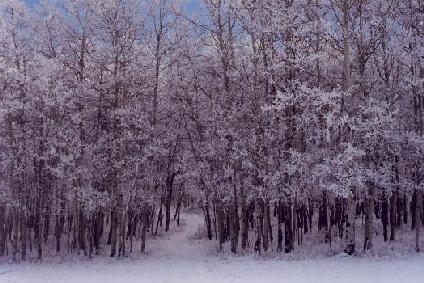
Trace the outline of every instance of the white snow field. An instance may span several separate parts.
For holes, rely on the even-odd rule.
[[[232,256],[227,253],[217,255],[213,241],[209,243],[203,240],[196,240],[195,235],[204,220],[196,214],[183,214],[187,224],[179,228],[175,227],[171,233],[159,239],[148,241],[149,248],[146,256],[134,256],[123,259],[112,259],[105,257],[100,257],[89,260],[79,260],[71,262],[61,262],[57,260],[45,260],[41,263],[0,264],[0,282],[33,283],[49,282],[54,283],[110,283],[114,282],[131,283],[135,282],[150,283],[194,283],[209,282],[213,283],[234,282],[247,283],[252,282],[317,283],[322,282],[329,283],[333,282],[342,283],[358,282],[363,283],[419,283],[424,282],[424,256],[410,254],[406,256],[388,257],[379,258],[375,257],[346,257],[341,255],[332,257],[296,260],[288,259],[278,259],[271,257],[260,258],[255,256]]]

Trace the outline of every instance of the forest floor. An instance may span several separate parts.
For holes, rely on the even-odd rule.
[[[161,233],[159,237],[152,238],[148,242],[147,255],[140,255],[135,252],[129,257],[120,259],[112,259],[105,256],[87,260],[75,259],[71,261],[67,259],[46,259],[42,263],[0,264],[0,282],[33,283],[49,282],[54,283],[107,283],[117,282],[130,283],[134,282],[159,283],[172,283],[211,282],[215,283],[236,282],[268,282],[309,283],[330,282],[345,283],[353,282],[370,283],[380,282],[389,283],[417,283],[424,282],[424,256],[411,254],[394,257],[369,257],[365,256],[347,257],[342,254],[330,257],[303,259],[290,259],[282,260],[278,257],[272,256],[259,257],[254,255],[234,256],[226,252],[218,255],[215,241],[209,241],[202,239],[203,218],[199,214],[191,213],[185,213],[182,217],[182,226],[173,225],[170,233]]]

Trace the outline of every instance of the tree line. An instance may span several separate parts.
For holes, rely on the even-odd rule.
[[[216,241],[220,251],[227,241],[232,252],[265,252],[272,250],[289,253],[302,244],[305,234],[324,235],[323,241],[331,243],[334,237],[341,237],[346,254],[371,251],[376,229],[382,228],[384,241],[395,240],[407,224],[416,234],[416,250],[420,252],[420,231],[424,218],[424,129],[423,2],[418,0],[207,0],[190,3],[173,0],[41,0],[35,8],[28,8],[21,0],[2,0],[0,5],[0,255],[16,259],[42,258],[46,255],[81,253],[89,257],[107,252],[112,257],[125,256],[134,250],[145,252],[147,233],[157,234],[159,228],[168,231],[173,220],[179,223],[181,209],[198,205],[203,210],[207,239]],[[356,232],[363,225],[363,236]]]

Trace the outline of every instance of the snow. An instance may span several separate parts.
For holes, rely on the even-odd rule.
[[[0,282],[33,283],[45,282],[76,283],[88,282],[92,283],[133,282],[163,283],[218,282],[275,282],[304,283],[308,282],[345,283],[356,282],[413,283],[424,282],[424,255],[416,255],[377,258],[363,256],[359,257],[348,257],[341,255],[331,257],[296,260],[284,260],[273,257],[258,257],[253,255],[233,256],[226,253],[222,254],[217,254],[214,241],[209,242],[197,236],[203,225],[203,218],[197,214],[184,214],[181,227],[173,226],[170,233],[149,241],[147,255],[132,256],[122,259],[113,259],[105,257],[100,257],[89,260],[70,262],[51,262],[47,259],[42,263],[0,264]]]

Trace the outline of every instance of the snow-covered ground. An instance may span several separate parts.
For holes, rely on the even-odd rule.
[[[104,257],[99,257],[89,261],[53,262],[46,260],[42,263],[6,264],[0,265],[0,282],[33,283],[45,282],[60,283],[80,283],[84,282],[97,283],[120,282],[126,283],[139,282],[153,283],[230,282],[286,282],[290,283],[321,282],[330,282],[345,283],[352,282],[417,283],[424,282],[424,255],[416,255],[378,258],[362,256],[358,257],[352,257],[336,256],[332,257],[297,260],[283,260],[272,257],[259,258],[252,255],[246,256],[232,256],[227,253],[221,255],[217,254],[213,243],[202,240],[197,240],[195,234],[203,224],[203,219],[198,214],[185,214],[184,219],[187,224],[180,227],[173,227],[173,232],[158,239],[152,239],[148,242],[149,246],[147,256],[133,256],[123,259],[112,259]]]

